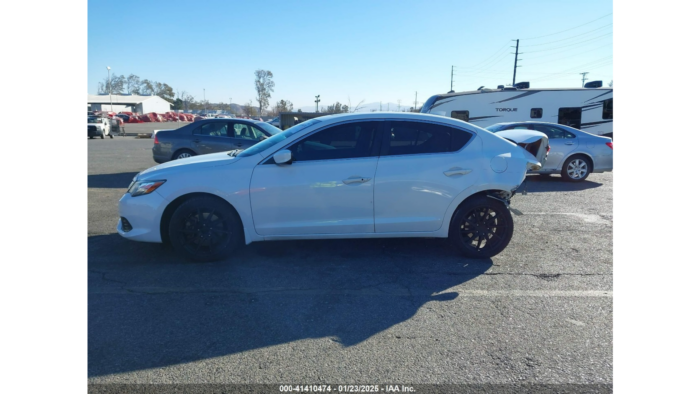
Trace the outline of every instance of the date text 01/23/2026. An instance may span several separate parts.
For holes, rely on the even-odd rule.
[[[280,385],[279,388],[280,392],[337,392],[356,393],[401,392],[416,392],[412,386],[398,385],[315,385]]]

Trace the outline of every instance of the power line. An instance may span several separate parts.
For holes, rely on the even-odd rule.
[[[522,39],[525,40],[532,40],[550,36],[573,30],[579,27],[584,26],[604,18],[608,16],[612,15],[612,12],[601,17],[588,22],[581,25],[576,26],[572,28],[553,33],[536,37]]]
[[[546,77],[543,78],[533,79],[534,80],[542,81],[555,79],[570,78],[570,74],[573,74],[571,73],[560,73],[561,75]],[[609,62],[611,63],[606,63],[602,64],[592,67],[586,67],[586,69],[591,70],[610,65],[613,63]],[[604,77],[606,75],[600,75],[600,77]],[[568,75],[563,75],[566,74]]]
[[[488,64],[477,70],[469,71],[467,73],[477,74],[485,70],[486,70],[490,69],[493,65],[497,64],[505,58],[509,53],[506,50],[506,52],[502,54],[502,55],[488,63]]]
[[[507,43],[500,48],[492,55],[485,59],[484,61],[480,62],[468,67],[455,66],[455,67],[462,68],[476,68],[476,66],[478,66],[484,63],[492,58],[498,54],[511,43],[509,42],[505,42]]]
[[[611,32],[588,40],[582,41],[559,47],[540,50],[534,51],[528,51],[524,53],[534,53],[553,50],[574,46],[580,44],[599,39],[600,38],[611,35],[613,33]]]
[[[581,52],[577,52],[576,55],[579,55],[587,53],[594,51],[598,51],[602,48],[612,45],[612,43],[602,45],[587,51]],[[568,52],[570,50],[566,50],[564,51],[558,52],[550,54],[538,56],[531,58],[526,59],[526,60],[543,58],[552,56],[557,55],[564,52]],[[539,65],[552,62],[552,60],[542,62],[533,64],[525,64],[525,66],[532,66]],[[577,48],[573,48],[571,49],[575,49]]]
[[[599,59],[591,62],[576,66],[558,73],[553,73],[548,76],[545,76],[532,79],[533,81],[536,80],[548,79],[551,76],[570,73],[568,72],[585,67],[591,69],[595,68],[590,66],[594,66],[596,67],[606,65],[611,60],[612,56],[607,56],[609,57]],[[597,64],[602,62],[606,64]]]
[[[535,44],[527,45],[524,47],[528,48],[532,46],[539,46],[568,40],[585,35],[592,33],[592,32],[600,30],[613,25],[612,24],[612,23],[609,24],[604,26],[584,33],[569,37],[564,39],[552,41],[544,43]]]

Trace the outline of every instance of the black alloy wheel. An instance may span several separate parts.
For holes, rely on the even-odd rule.
[[[473,258],[488,258],[496,255],[505,249],[511,240],[513,232],[513,219],[509,210],[503,202],[484,196],[479,196],[465,203],[455,212],[450,230],[450,237],[454,244],[467,256]]]

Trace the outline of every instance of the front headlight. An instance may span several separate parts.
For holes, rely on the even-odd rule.
[[[133,197],[150,194],[166,182],[166,180],[158,180],[156,181],[137,181],[132,183],[128,191],[131,195]]]

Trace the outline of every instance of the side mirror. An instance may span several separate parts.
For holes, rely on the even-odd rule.
[[[292,152],[286,149],[276,152],[273,156],[273,160],[274,160],[276,164],[280,165],[285,164],[291,164],[292,162]]]

